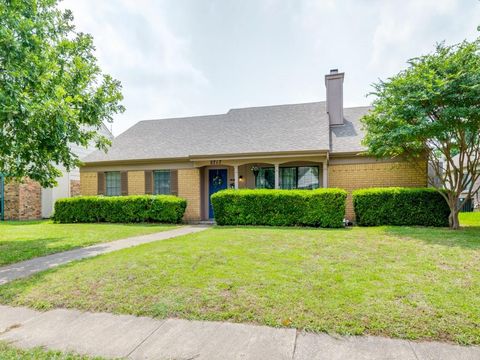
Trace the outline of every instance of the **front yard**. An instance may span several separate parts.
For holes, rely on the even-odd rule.
[[[407,227],[386,227],[327,230],[288,228],[215,228],[199,233],[128,249],[78,262],[0,287],[0,303],[12,305],[24,305],[40,309],[62,307],[150,316],[247,322],[343,334],[367,334],[414,339],[430,339],[468,344],[480,344],[480,314],[478,302],[480,298],[480,213],[469,219],[471,226],[456,232],[445,229]]]
[[[0,222],[0,266],[1,266],[37,257],[82,247],[132,236],[141,235],[172,229],[171,225],[129,224],[56,224],[50,221],[22,221],[8,222]]]

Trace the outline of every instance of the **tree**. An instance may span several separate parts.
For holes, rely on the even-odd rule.
[[[380,81],[373,85],[375,98],[372,111],[362,119],[366,133],[364,143],[368,148],[368,153],[380,157],[395,157],[404,158],[417,164],[428,161],[433,171],[428,177],[429,184],[438,189],[448,203],[451,211],[449,222],[452,229],[459,229],[458,215],[460,208],[459,199],[462,191],[467,191],[467,200],[480,190],[474,185],[480,174],[480,38],[471,42],[465,41],[459,44],[448,46],[443,43],[438,44],[433,53],[409,60],[409,67],[386,81]]]
[[[109,140],[96,133],[103,121],[111,122],[114,114],[123,112],[121,88],[120,82],[102,73],[93,54],[95,49],[91,35],[75,32],[71,11],[58,9],[58,0],[0,0],[0,172],[11,178],[18,180],[28,177],[39,182],[43,187],[56,185],[55,178],[62,174],[56,167],[63,166],[68,171],[80,164],[79,158],[69,149],[71,144],[86,146],[93,143],[100,149],[106,149],[109,144]]]

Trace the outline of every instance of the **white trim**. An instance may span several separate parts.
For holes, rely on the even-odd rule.
[[[327,162],[325,161],[321,163],[323,164],[322,168],[322,172],[323,178],[322,184],[325,189],[326,188],[328,187],[328,169]]]
[[[280,183],[279,164],[277,163],[278,164],[274,164],[275,174],[275,189],[279,189],[280,187]]]
[[[234,168],[234,187],[237,191],[239,187],[239,172],[238,165],[235,165]],[[228,175],[227,176],[228,178]]]

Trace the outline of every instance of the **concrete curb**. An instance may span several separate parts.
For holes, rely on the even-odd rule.
[[[377,360],[421,360],[442,359],[469,360],[480,359],[480,347],[468,347],[436,342],[413,342],[405,340],[368,336],[364,337],[347,337],[298,332],[294,329],[274,328],[263,326],[222,322],[194,321],[175,319],[156,320],[151,318],[99,313],[80,312],[75,310],[58,309],[42,313],[25,308],[18,308],[0,305],[0,340],[21,348],[30,348],[40,346],[50,349],[75,352],[81,354],[111,358],[148,359],[210,359],[308,360],[362,359]]]

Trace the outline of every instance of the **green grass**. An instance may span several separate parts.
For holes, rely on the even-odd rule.
[[[465,212],[459,214],[461,226],[480,226],[480,212]]]
[[[54,253],[70,250],[74,248],[84,247],[98,243],[105,242],[132,236],[153,233],[173,228],[169,225],[135,224],[56,224],[50,221],[32,221],[8,222],[0,222],[0,266]]]
[[[61,307],[160,317],[172,317],[254,323],[344,334],[368,334],[413,339],[449,341],[465,344],[480,344],[480,265],[480,224],[457,231],[430,228],[400,227],[355,228],[333,230],[286,228],[217,228],[165,241],[143,245],[75,263],[0,287],[0,303],[46,309]]]
[[[18,359],[27,360],[100,360],[103,358],[97,357],[92,357],[77,355],[70,353],[64,353],[56,351],[48,351],[41,348],[37,348],[29,350],[24,350],[16,348],[6,344],[7,343],[0,342],[0,359],[5,360],[20,360]]]

